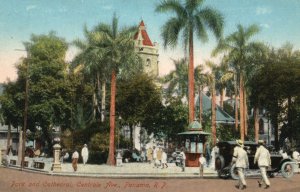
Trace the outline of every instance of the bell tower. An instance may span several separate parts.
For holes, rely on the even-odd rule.
[[[154,42],[153,44],[149,37],[147,33],[145,25],[143,21],[144,20],[142,20],[139,25],[137,33],[134,35],[135,45],[135,49],[142,59],[144,67],[144,71],[149,74],[150,74],[155,77],[157,77],[159,72],[158,65],[158,55],[159,57],[158,50],[158,43]]]

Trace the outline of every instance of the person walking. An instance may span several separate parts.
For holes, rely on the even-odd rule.
[[[158,169],[161,165],[162,157],[162,148],[160,147],[158,147],[157,154],[157,164],[156,165]]]
[[[87,162],[89,154],[87,146],[87,144],[84,144],[84,146],[81,151],[81,154],[83,161],[84,166]]]
[[[153,146],[153,150],[152,157],[154,165],[153,168],[157,167],[157,148],[156,150],[155,146]]]
[[[206,163],[206,160],[202,153],[200,153],[199,161],[199,165],[200,177],[203,178],[203,170]]]
[[[182,172],[186,171],[185,170],[185,166],[186,156],[184,152],[184,148],[182,148],[180,153],[181,159]]]
[[[162,168],[163,170],[166,165],[166,168],[168,168],[167,161],[167,155],[164,149],[162,152],[162,161],[161,159],[162,166]]]
[[[153,151],[152,147],[149,147],[147,150],[147,160],[149,163],[150,164],[151,164],[153,156]]]
[[[249,164],[247,152],[243,149],[243,141],[241,140],[236,140],[237,145],[234,149],[233,157],[232,160],[232,164],[234,164],[235,163],[239,177],[239,180],[237,185],[234,186],[238,189],[246,189],[247,185],[245,179],[244,173],[245,169],[249,167]],[[242,187],[241,185],[242,183]]]
[[[261,181],[258,181],[259,188],[260,187],[261,187],[263,182],[266,185],[265,188],[266,189],[270,187],[270,182],[268,178],[266,173],[267,169],[267,168],[271,166],[271,160],[269,151],[264,147],[265,143],[263,140],[259,140],[258,142],[259,146],[256,151],[254,160],[254,164],[258,163],[258,165],[260,169],[262,177]]]
[[[77,151],[76,149],[72,155],[72,166],[75,173],[77,170],[77,166],[78,162],[79,154]]]

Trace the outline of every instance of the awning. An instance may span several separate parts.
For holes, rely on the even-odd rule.
[[[211,134],[203,131],[188,131],[184,132],[178,133],[178,135],[209,135]]]

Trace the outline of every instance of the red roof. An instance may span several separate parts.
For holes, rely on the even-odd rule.
[[[138,36],[138,35],[140,31],[143,39],[143,45],[148,46],[153,46],[153,45],[145,29],[145,25],[143,21],[141,21],[139,27],[139,31],[134,35],[134,39],[136,40]]]

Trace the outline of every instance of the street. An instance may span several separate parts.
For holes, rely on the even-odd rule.
[[[10,192],[12,191],[33,192],[37,191],[46,192],[66,192],[70,191],[75,192],[96,191],[115,192],[119,191],[126,192],[140,191],[153,192],[166,191],[179,192],[198,192],[202,191],[209,192],[215,192],[240,191],[234,188],[237,181],[229,179],[228,180],[218,179],[200,179],[195,178],[189,179],[190,178],[154,179],[141,178],[127,179],[98,178],[71,176],[53,176],[40,173],[27,172],[14,169],[11,169],[0,167],[0,191]],[[243,191],[275,191],[296,192],[300,191],[300,174],[296,174],[290,179],[286,179],[280,176],[271,179],[271,188],[266,190],[258,188],[257,182],[258,178],[247,178],[247,189]]]

